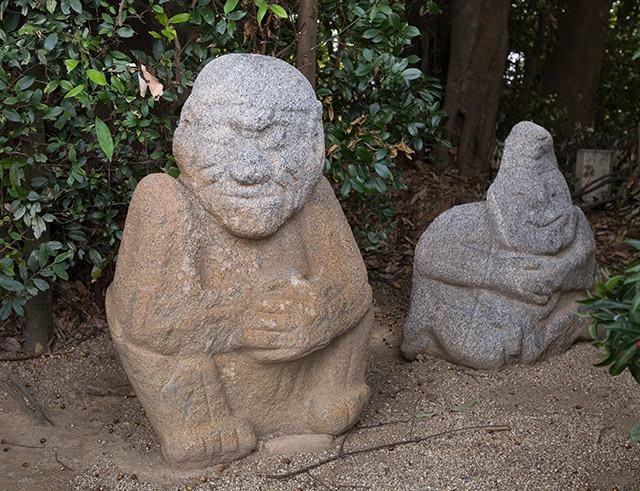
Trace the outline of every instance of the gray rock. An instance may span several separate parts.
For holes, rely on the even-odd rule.
[[[273,438],[264,442],[264,451],[269,454],[283,455],[301,453],[315,453],[333,449],[336,445],[336,440],[332,435],[322,434],[305,434],[301,435],[289,435]]]
[[[137,187],[129,209],[114,280],[107,293],[106,304],[110,331],[130,380],[160,440],[165,459],[176,467],[201,468],[242,457],[253,451],[259,438],[292,434],[339,434],[354,424],[370,393],[364,379],[368,339],[372,324],[372,297],[365,267],[343,213],[327,180],[322,175],[324,144],[320,106],[308,81],[294,68],[281,60],[257,55],[226,55],[211,62],[201,72],[183,109],[172,145],[181,173],[179,180],[164,174],[149,174]]]
[[[530,122],[521,122],[514,127],[506,141],[501,167],[487,194],[487,200],[454,207],[437,217],[420,238],[415,250],[411,304],[404,328],[403,354],[410,359],[421,353],[434,353],[461,364],[478,368],[495,369],[514,362],[531,363],[564,350],[586,333],[584,320],[578,317],[576,301],[592,286],[595,272],[595,243],[590,225],[580,209],[572,205],[569,189],[557,166],[551,135],[545,129]]]

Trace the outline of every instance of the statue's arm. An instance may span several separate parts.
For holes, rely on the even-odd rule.
[[[335,338],[357,325],[372,307],[372,291],[368,283],[367,272],[349,226],[328,182],[322,177],[313,195],[300,213],[304,244],[311,271],[302,278],[296,278],[296,288],[308,296],[313,310],[306,315],[290,317],[284,324],[291,325],[291,329],[271,330],[253,329],[244,333],[240,344],[252,351],[253,357],[264,362],[278,362],[297,359],[326,346]]]
[[[498,275],[489,274],[489,270],[500,269],[501,265],[494,258],[491,249],[489,226],[483,204],[479,203],[466,204],[448,210],[436,218],[422,235],[415,249],[414,266],[416,274],[447,283],[482,288],[496,288],[500,287]]]
[[[171,354],[179,351],[182,334],[196,328],[201,319],[203,309],[193,308],[204,299],[204,292],[196,286],[187,248],[191,235],[189,207],[181,184],[167,174],[152,174],[147,176],[138,184],[129,207],[123,238],[119,252],[114,280],[107,293],[107,314],[113,337],[119,336],[143,348],[163,354]]]
[[[565,274],[559,289],[564,291],[571,290],[589,290],[593,285],[596,267],[595,254],[596,247],[593,232],[589,223],[582,210],[576,207],[576,212],[578,216],[576,230],[576,235],[574,241],[568,249],[562,253],[568,258],[569,271]]]
[[[326,178],[321,177],[310,205],[311,215],[306,225],[314,228],[308,232],[315,239],[308,244],[312,267],[312,279],[324,301],[324,314],[319,320],[320,325],[329,326],[328,338],[332,339],[355,326],[372,307],[372,290],[369,284],[367,271],[362,256],[356,243],[351,229],[329,183]]]
[[[425,277],[450,284],[499,292],[529,302],[543,304],[548,298],[537,292],[537,275],[540,265],[535,256],[511,251],[503,251],[493,245],[492,232],[484,203],[472,203],[452,208],[435,219],[423,234],[416,247],[414,259],[414,276]]]

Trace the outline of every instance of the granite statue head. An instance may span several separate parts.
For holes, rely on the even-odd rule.
[[[547,130],[531,122],[521,122],[514,126],[505,142],[504,152],[498,175],[488,190],[487,199],[491,220],[498,239],[504,246],[517,251],[538,254],[555,254],[571,243],[576,233],[577,216],[566,181],[558,168],[553,146],[553,139]]]
[[[267,56],[248,54],[228,54],[208,63],[195,80],[192,92],[184,105],[173,141],[174,154],[181,172],[180,180],[193,191],[204,207],[231,234],[247,238],[263,238],[273,234],[304,205],[321,175],[324,157],[324,140],[321,117],[322,109],[309,82],[296,68],[281,60]]]

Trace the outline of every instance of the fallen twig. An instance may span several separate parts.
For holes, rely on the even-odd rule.
[[[382,427],[399,424],[415,422],[415,418],[412,419],[409,419],[393,421],[377,423],[374,423],[366,425],[358,425],[354,426],[353,430],[368,429]]]
[[[286,479],[302,474],[337,460],[369,452],[410,444],[419,443],[443,436],[474,431],[485,431],[491,433],[505,431],[510,431],[511,427],[507,425],[483,425],[479,426],[473,426],[458,428],[420,437],[416,437],[364,448],[343,452],[343,445],[341,445],[339,452],[332,456],[319,461],[289,472],[265,475],[266,478],[279,480]]]
[[[135,397],[136,395],[133,389],[128,382],[123,384],[118,385],[111,387],[100,387],[93,385],[89,385],[85,391],[88,395],[104,397],[113,396],[131,397]]]
[[[0,440],[0,445],[6,445],[16,447],[24,448],[39,449],[43,449],[47,447],[43,446],[36,446],[21,444],[11,442],[4,439]]]
[[[309,472],[311,471],[306,471],[305,474],[314,481],[322,486],[322,487],[330,490],[331,488],[325,483],[320,479],[314,476]]]
[[[18,375],[11,370],[0,367],[0,384],[5,386],[7,391],[27,414],[35,419],[39,424],[43,425],[48,424],[53,426],[44,409],[35,399],[28,390]]]
[[[50,353],[50,349],[54,340],[53,336],[48,342],[47,346],[34,353],[22,353],[10,354],[0,353],[0,361],[22,361],[39,358],[41,356],[47,353]]]
[[[98,332],[93,334],[87,335],[79,339],[73,339],[70,341],[59,346],[57,351],[51,351],[51,347],[53,343],[54,339],[52,338],[46,348],[44,348],[36,353],[22,353],[8,354],[5,352],[0,352],[0,361],[6,361],[13,362],[30,360],[38,358],[45,355],[52,356],[57,356],[71,353],[74,348],[87,341],[95,338],[100,335],[103,331],[99,328]]]
[[[70,466],[66,464],[62,461],[60,460],[57,454],[57,450],[54,450],[54,457],[57,462],[61,465],[61,469],[62,471],[67,470],[74,471],[75,469]]]

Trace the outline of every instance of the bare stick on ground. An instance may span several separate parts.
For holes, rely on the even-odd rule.
[[[488,433],[492,433],[506,431],[510,431],[511,427],[507,425],[482,425],[478,426],[473,426],[458,428],[420,437],[416,437],[412,438],[354,450],[345,452],[343,450],[344,446],[341,445],[340,450],[334,455],[321,460],[313,464],[305,466],[293,471],[282,473],[264,475],[270,479],[278,479],[276,480],[287,479],[302,474],[332,462],[345,458],[369,452],[410,444],[419,443],[443,436],[476,431],[484,431]]]
[[[9,393],[25,412],[41,425],[53,425],[49,419],[44,409],[34,398],[25,386],[18,375],[11,370],[4,368],[0,368],[0,384]]]

